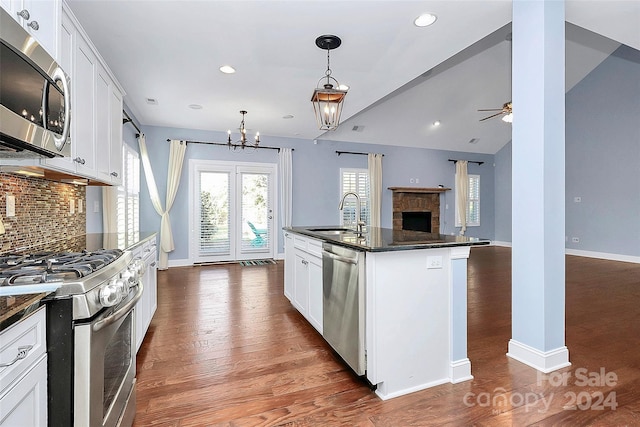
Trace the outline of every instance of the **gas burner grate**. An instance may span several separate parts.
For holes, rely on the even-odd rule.
[[[50,282],[75,280],[89,275],[116,260],[124,252],[116,249],[110,250],[105,249],[91,252],[86,251],[80,252],[44,252],[32,254],[27,256],[10,254],[0,258],[0,285],[34,284]]]

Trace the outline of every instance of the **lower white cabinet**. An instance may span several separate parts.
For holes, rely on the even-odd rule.
[[[144,273],[141,279],[144,290],[142,297],[138,302],[135,308],[136,353],[138,351],[143,341],[157,307],[157,247],[155,237],[153,239],[144,243],[134,250],[134,259],[138,258],[144,261],[146,268]]]
[[[322,241],[293,233],[285,232],[285,294],[290,300],[296,309],[321,333],[323,327],[322,282]]]
[[[42,307],[27,318],[11,326],[0,334],[0,365],[7,365],[0,368],[0,427],[30,426],[37,427],[47,425],[47,365],[46,342],[46,325],[45,308]]]

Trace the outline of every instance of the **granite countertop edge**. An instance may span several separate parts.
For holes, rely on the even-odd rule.
[[[486,245],[490,244],[491,240],[462,236],[455,236],[437,235],[439,238],[433,238],[424,234],[426,240],[393,243],[385,242],[383,238],[378,238],[379,244],[372,244],[368,242],[366,237],[357,243],[349,241],[345,241],[345,235],[333,236],[320,233],[312,230],[329,230],[339,228],[348,228],[340,226],[292,226],[290,227],[283,227],[283,230],[298,234],[303,235],[341,246],[369,252],[381,252],[411,250],[422,249],[431,249],[453,247]],[[378,228],[372,229],[370,233],[380,236],[394,232],[390,229]],[[350,233],[346,235],[346,239],[354,239],[355,233]],[[457,241],[441,241],[444,239],[454,239]]]

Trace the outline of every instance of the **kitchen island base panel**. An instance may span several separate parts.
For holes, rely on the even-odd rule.
[[[467,262],[458,254],[452,255],[453,248],[436,248],[419,250],[367,253],[366,266],[366,290],[367,378],[378,387],[377,393],[381,398],[388,399],[447,382],[459,382],[471,378],[470,365],[465,353],[453,359],[452,344],[457,341],[453,333],[466,333],[466,328],[453,330],[453,319],[452,288],[455,275],[452,268],[452,257],[456,264]],[[442,260],[436,269],[427,262],[435,257]],[[458,301],[455,306],[457,311],[462,308]],[[466,298],[463,304],[466,312]]]

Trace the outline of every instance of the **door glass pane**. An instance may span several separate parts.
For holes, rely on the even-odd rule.
[[[199,249],[200,255],[215,254],[230,254],[230,216],[229,214],[230,178],[229,173],[225,172],[201,172],[200,177],[200,247]]]
[[[269,174],[242,173],[242,227],[241,248],[243,252],[262,251],[268,250],[270,246],[269,225]]]

